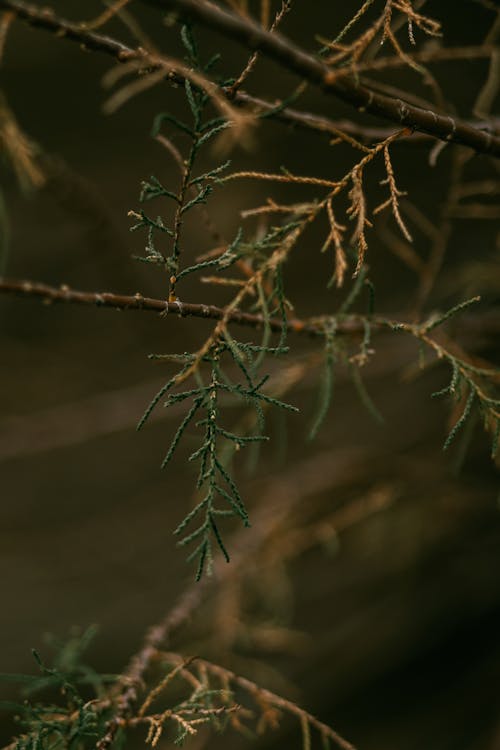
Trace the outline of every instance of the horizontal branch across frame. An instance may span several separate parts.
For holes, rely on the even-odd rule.
[[[204,304],[165,300],[146,297],[138,293],[134,295],[126,295],[107,292],[93,292],[73,290],[66,285],[55,287],[39,282],[28,280],[8,279],[0,277],[0,294],[10,294],[25,297],[37,298],[46,304],[65,303],[111,308],[117,310],[141,310],[159,313],[165,316],[192,317],[214,320],[226,320],[227,322],[260,330],[267,325],[274,333],[282,333],[283,324],[281,319],[273,318],[266,320],[263,316],[236,310],[228,313],[225,308]],[[324,328],[319,317],[317,322],[294,319],[287,320],[287,330],[294,333],[301,333],[311,336],[324,335]],[[363,322],[353,316],[338,322],[337,333],[349,335],[362,334],[364,330]]]
[[[259,330],[267,324],[272,332],[279,334],[283,331],[282,319],[272,318],[265,320],[263,316],[236,310],[228,313],[225,308],[211,305],[178,301],[174,302],[144,296],[139,293],[128,295],[106,292],[90,292],[71,289],[65,284],[57,287],[36,281],[4,278],[0,277],[0,295],[11,295],[37,299],[46,304],[67,303],[121,310],[149,311],[168,316],[203,318],[207,320],[226,320],[228,324],[235,324]],[[469,336],[468,346],[473,348],[481,333],[490,337],[498,336],[500,321],[498,315],[494,313],[486,316],[462,316],[458,334]],[[310,337],[324,336],[325,320],[331,320],[331,316],[319,316],[314,318],[304,319],[290,318],[287,322],[287,331],[294,334],[303,334]],[[365,333],[366,316],[350,314],[346,316],[334,316],[336,325],[336,335],[359,336]],[[412,325],[378,315],[369,317],[369,323],[372,330],[393,330]]]

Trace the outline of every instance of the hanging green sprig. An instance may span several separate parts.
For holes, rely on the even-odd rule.
[[[157,177],[153,176],[142,182],[140,197],[141,203],[157,199],[166,199],[174,203],[174,215],[170,225],[159,216],[154,220],[147,216],[144,211],[129,213],[139,220],[130,230],[146,229],[147,235],[146,254],[137,260],[164,266],[169,278],[169,300],[176,300],[176,287],[180,279],[190,274],[212,266],[228,267],[238,257],[234,250],[234,243],[224,257],[202,264],[195,264],[181,269],[182,241],[182,234],[185,217],[194,208],[206,203],[213,189],[213,183],[229,165],[228,160],[201,175],[193,176],[194,167],[199,150],[232,124],[220,117],[202,122],[210,99],[205,91],[196,87],[187,78],[184,83],[184,88],[191,115],[191,123],[184,122],[168,113],[161,113],[155,118],[152,130],[153,138],[159,135],[164,124],[169,125],[190,138],[190,145],[185,159],[178,153],[178,161],[181,168],[181,181],[177,192],[167,189]],[[215,63],[214,58],[204,65],[199,60],[196,42],[188,26],[182,26],[181,36],[187,55],[187,61],[190,66],[204,73]],[[170,248],[166,250],[159,250],[154,242],[156,233],[166,234],[170,239]],[[171,149],[176,152],[174,145]]]
[[[236,484],[227,467],[228,456],[251,443],[267,441],[268,437],[262,434],[242,435],[225,428],[221,423],[220,397],[227,394],[256,409],[262,427],[263,416],[262,405],[267,404],[287,410],[298,411],[294,407],[263,392],[267,377],[256,380],[254,373],[254,358],[264,351],[269,354],[282,353],[282,349],[238,342],[227,332],[223,339],[217,342],[203,358],[202,362],[209,375],[208,382],[200,375],[197,387],[168,395],[176,383],[176,376],[170,379],[154,398],[140,422],[139,427],[143,425],[156,405],[166,396],[164,404],[166,408],[186,401],[190,402],[190,406],[175,433],[162,464],[165,468],[174,455],[184,434],[190,425],[202,431],[202,443],[189,457],[189,462],[199,462],[197,488],[202,494],[201,498],[183,519],[173,533],[180,538],[180,546],[197,543],[187,560],[198,560],[196,577],[198,581],[205,570],[211,571],[213,562],[213,540],[228,562],[229,558],[219,527],[220,519],[226,517],[238,517],[245,527],[250,525],[248,512]],[[180,362],[184,365],[179,372],[183,373],[193,364],[194,356],[187,353],[180,355],[160,355],[162,359]],[[234,375],[223,369],[231,362],[236,366],[242,376],[243,382],[234,382]],[[187,531],[194,522],[200,523],[191,531]],[[229,442],[232,450],[229,454],[225,448]]]

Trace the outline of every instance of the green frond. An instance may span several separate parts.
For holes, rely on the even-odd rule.
[[[282,264],[278,264],[275,271],[275,294],[277,299],[279,314],[281,319],[282,327],[279,342],[277,349],[281,349],[285,348],[288,329],[288,324],[286,310],[286,299],[284,293],[284,289],[282,271]]]
[[[208,74],[216,64],[221,60],[222,56],[220,53],[214,53],[205,64],[203,67],[203,71]]]
[[[300,83],[293,92],[287,97],[285,97],[276,105],[259,113],[259,119],[268,119],[274,117],[291,105],[295,103],[300,97],[304,90],[303,86]]]
[[[186,364],[179,373],[175,375],[159,390],[146,409],[137,426],[137,430],[141,429],[149,417],[156,406],[163,397],[175,384],[177,382],[178,376],[184,374],[187,370],[190,364]]]
[[[183,547],[188,545],[202,536],[206,538],[209,532],[209,525],[207,521],[181,539],[177,543],[179,547]]]
[[[245,351],[256,353],[281,354],[287,354],[290,350],[288,346],[282,347],[277,347],[267,346],[264,344],[257,345],[245,342],[235,342],[238,347],[239,348]]]
[[[140,221],[136,224],[129,228],[131,232],[146,227],[150,228],[153,230],[159,231],[167,234],[173,237],[173,231],[168,227],[164,224],[162,219],[159,215],[156,220],[152,219],[145,214],[142,209],[137,215]]]
[[[231,491],[233,503],[239,509],[238,513],[245,522],[245,525],[248,525],[248,514],[238,489],[234,481],[221,462],[215,457],[214,462],[217,470],[228,486]],[[223,489],[222,496],[228,499],[227,495]]]
[[[355,277],[351,289],[346,298],[339,308],[338,313],[340,316],[348,313],[360,295],[366,282],[368,269],[363,265],[359,272]]]
[[[443,314],[432,318],[422,326],[423,332],[427,333],[433,330],[460,312],[474,304],[477,304],[481,299],[479,295],[456,305]]]
[[[187,100],[189,104],[194,120],[195,126],[195,130],[198,130],[201,113],[200,101],[196,94],[190,81],[188,78],[186,78],[184,84],[186,95]]]
[[[218,528],[213,517],[213,513],[210,511],[208,515],[211,528],[216,540],[219,547],[223,554],[223,555],[228,563],[230,562],[230,558],[228,553],[225,547],[223,542]]]
[[[243,374],[250,388],[254,387],[252,375],[244,360],[245,350],[240,350],[227,328],[224,332],[224,338],[233,359]]]
[[[319,395],[319,401],[316,414],[308,436],[308,440],[313,440],[316,436],[327,414],[331,404],[333,394],[334,380],[335,350],[335,325],[333,324],[325,328],[325,342],[323,375]]]
[[[257,435],[250,435],[242,436],[228,431],[220,427],[216,427],[217,432],[227,439],[241,446],[246,443],[253,442],[260,442],[269,440],[269,436]]]
[[[231,127],[231,122],[225,121],[217,125],[216,125],[202,135],[196,142],[196,148],[198,149],[204,144],[210,140],[218,134],[229,127]]]
[[[448,385],[438,391],[432,393],[430,398],[438,398],[446,396],[452,396],[459,397],[459,387],[461,379],[460,369],[456,360],[451,361],[452,371],[452,377]]]
[[[198,576],[210,564],[212,553],[209,537],[213,536],[224,557],[229,560],[229,552],[224,543],[221,531],[214,518],[238,517],[245,527],[250,525],[248,513],[232,473],[222,458],[226,453],[225,446],[231,446],[232,451],[268,441],[268,437],[252,430],[242,434],[226,429],[220,422],[219,393],[227,393],[250,404],[255,410],[257,429],[263,421],[263,404],[296,411],[295,407],[261,391],[268,379],[268,375],[255,379],[254,359],[265,350],[283,352],[283,347],[265,347],[235,340],[226,328],[221,340],[199,359],[210,371],[209,383],[204,384],[202,378],[196,387],[177,392],[170,391],[188,369],[192,369],[195,361],[189,353],[178,355],[167,355],[166,359],[183,365],[180,371],[169,380],[156,395],[141,422],[141,426],[162,397],[167,394],[166,407],[185,402],[192,402],[176,430],[162,465],[166,466],[172,458],[182,437],[189,425],[204,432],[201,443],[188,458],[188,462],[199,461],[197,488],[205,492],[203,498],[184,517],[175,530],[174,535],[183,537],[179,542],[183,547],[199,540],[195,551],[189,557],[198,560]],[[225,374],[226,365],[231,363],[235,366],[244,382],[236,382]],[[193,531],[189,531],[190,524],[201,514],[203,519]],[[204,412],[204,416],[195,421],[198,411]],[[227,507],[218,507],[221,500]]]
[[[198,61],[198,51],[196,41],[191,29],[189,25],[184,24],[181,28],[181,38],[183,45],[188,53],[190,61],[196,64]]]
[[[470,416],[474,402],[476,397],[476,393],[473,388],[471,388],[463,411],[460,417],[452,428],[447,437],[443,446],[443,450],[447,450],[455,438],[457,434],[464,425]]]
[[[168,408],[174,404],[176,404],[186,400],[201,393],[208,393],[211,388],[210,384],[209,386],[199,387],[171,395],[164,404],[164,408]]]
[[[164,188],[164,187],[156,177],[151,176],[149,181],[141,181],[141,190],[139,200],[141,202],[145,202],[158,197],[167,197],[173,199],[176,203],[178,199],[176,194]]]
[[[176,528],[173,533],[176,536],[180,535],[184,530],[198,514],[203,508],[205,508],[208,502],[208,496],[207,496],[197,504],[184,518]]]
[[[185,352],[186,353],[178,354],[171,353],[163,354],[149,354],[147,358],[154,360],[161,360],[175,362],[182,362],[191,363],[195,360],[195,356],[191,353]]]
[[[360,369],[357,365],[351,364],[350,368],[352,380],[361,402],[376,422],[383,424],[385,420],[371,398],[365,386],[361,376]]]
[[[195,415],[202,403],[204,397],[194,399],[194,401],[192,406],[182,421],[177,430],[167,453],[161,464],[161,468],[165,468],[171,459],[176,449],[185,430]]]
[[[212,191],[212,188],[209,184],[199,190],[198,195],[183,205],[181,209],[181,214],[185,213],[195,206],[200,204],[204,204]]]
[[[193,138],[194,138],[195,134],[194,130],[188,125],[182,121],[168,113],[159,113],[154,119],[151,131],[151,136],[155,137],[159,135],[163,123],[166,122],[172,125],[177,129]]]
[[[196,185],[202,182],[215,179],[223,171],[229,167],[231,163],[229,159],[223,163],[201,175],[195,178],[193,178],[189,181],[189,185],[192,186]]]

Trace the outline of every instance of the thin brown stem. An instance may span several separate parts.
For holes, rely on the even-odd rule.
[[[115,713],[108,724],[106,734],[102,737],[97,746],[97,750],[105,750],[110,747],[123,720],[137,700],[139,691],[144,675],[152,663],[160,646],[168,642],[170,638],[186,621],[202,602],[204,598],[209,579],[205,578],[195,586],[188,587],[178,600],[176,605],[167,614],[162,621],[148,630],[141,647],[130,661],[118,684]]]
[[[229,98],[233,98],[237,92],[242,86],[254,68],[258,59],[258,52],[253,52],[243,70],[234,82],[227,90],[227,94]],[[274,20],[270,28],[271,33],[275,30],[290,7],[290,0],[285,0],[282,4],[280,9],[276,15]],[[263,6],[262,20],[262,24],[265,28],[267,25],[266,20],[269,10],[269,3],[265,12]]]
[[[215,320],[255,328],[263,328],[266,324],[273,332],[281,333],[283,325],[281,319],[272,318],[267,320],[261,315],[243,312],[236,309],[229,310],[212,305],[155,299],[136,294],[131,296],[106,292],[87,292],[74,290],[64,285],[57,287],[33,281],[0,278],[0,294],[12,294],[20,296],[37,298],[48,304],[55,303],[66,303],[111,308],[118,310],[141,310],[182,317],[194,317]],[[304,321],[297,319],[288,319],[287,328],[290,332],[307,334],[312,336],[323,335],[322,326],[311,321]],[[337,333],[353,334],[362,333],[363,327],[359,321],[349,319],[338,324]]]

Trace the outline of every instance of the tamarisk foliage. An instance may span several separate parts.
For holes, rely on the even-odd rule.
[[[154,654],[147,681],[143,686],[140,702],[134,712],[122,719],[114,740],[118,746],[123,746],[130,735],[139,733],[147,745],[155,748],[163,737],[179,747],[208,727],[217,733],[226,731],[252,736],[255,730],[259,732],[277,728],[284,713],[299,720],[305,748],[310,742],[313,734],[319,737],[325,747],[338,747],[344,750],[353,750],[353,746],[328,726],[292,702],[221,666],[196,657],[186,657],[157,649]],[[113,705],[108,692],[116,689],[121,678],[117,675],[99,675],[83,659],[84,653],[95,634],[95,628],[90,628],[80,636],[75,634],[67,642],[53,642],[52,647],[56,649],[52,666],[45,665],[36,651],[32,652],[40,671],[40,676],[25,674],[0,674],[0,681],[20,684],[26,700],[21,703],[0,703],[0,709],[16,710],[21,733],[7,750],[43,750],[105,747],[110,718],[113,714]],[[46,700],[51,693],[54,698],[51,703]]]
[[[140,197],[141,202],[147,202],[160,197],[174,202],[175,208],[173,225],[170,229],[159,216],[153,220],[142,211],[138,214],[131,211],[131,215],[140,220],[130,230],[146,229],[147,234],[146,255],[138,259],[144,262],[162,265],[169,274],[170,282],[169,300],[175,300],[176,284],[185,276],[214,266],[219,269],[229,267],[238,257],[234,251],[238,243],[238,239],[229,247],[227,252],[221,257],[180,269],[180,263],[183,223],[187,213],[197,206],[204,205],[212,191],[212,181],[229,165],[228,161],[204,174],[193,177],[193,171],[199,150],[230,125],[224,118],[207,119],[204,123],[203,118],[209,98],[207,93],[193,85],[187,77],[184,81],[184,87],[193,122],[187,124],[167,113],[162,113],[156,117],[152,133],[154,137],[159,135],[162,124],[166,123],[190,138],[191,143],[187,157],[183,159],[168,139],[167,142],[180,163],[182,174],[181,183],[177,194],[164,187],[156,177],[152,176],[149,181],[143,181]],[[188,26],[182,26],[181,36],[187,55],[187,64],[203,74],[208,73],[218,58],[218,54],[202,67],[200,64],[195,40]],[[171,240],[171,250],[168,255],[156,248],[154,235],[159,233],[165,233]]]
[[[263,405],[270,405],[292,411],[296,408],[267,394],[262,389],[269,377],[255,379],[255,358],[264,353],[286,353],[286,349],[274,348],[235,341],[226,330],[225,340],[214,344],[212,348],[201,360],[209,366],[208,380],[206,384],[199,370],[197,372],[199,384],[195,388],[171,394],[171,389],[194,364],[196,357],[190,354],[176,355],[152,355],[153,358],[181,362],[184,366],[167,383],[155,397],[139,424],[141,428],[159,399],[167,396],[164,407],[188,401],[191,405],[176,431],[161,467],[165,467],[171,461],[182,437],[189,425],[194,422],[203,433],[203,443],[189,456],[189,461],[198,461],[200,465],[196,487],[204,496],[185,517],[174,532],[175,536],[181,536],[180,545],[197,544],[187,560],[198,559],[197,580],[201,578],[205,565],[212,571],[212,536],[228,562],[230,558],[222,539],[218,524],[222,517],[238,516],[245,526],[250,526],[247,510],[234,481],[224,463],[219,446],[222,440],[231,447],[230,454],[251,443],[269,440],[264,434],[246,435],[235,434],[220,424],[220,399],[226,394],[252,406],[256,411],[259,431],[264,428],[264,416]],[[238,367],[243,378],[243,383],[236,382],[224,372],[222,362],[225,355]],[[188,531],[190,525],[201,517],[203,522],[192,531]],[[217,507],[217,499],[223,502],[226,508]],[[201,419],[195,420],[201,414],[206,415]]]
[[[162,464],[163,469],[171,461],[184,433],[192,423],[203,432],[203,443],[188,459],[201,462],[196,487],[203,495],[174,531],[181,546],[195,544],[187,561],[198,560],[196,579],[200,579],[205,568],[212,572],[212,537],[228,563],[230,559],[218,526],[223,517],[238,516],[245,526],[250,526],[248,513],[234,480],[227,469],[219,447],[221,442],[229,443],[235,451],[250,443],[265,441],[263,404],[294,411],[294,407],[264,392],[263,388],[268,378],[258,376],[258,366],[265,354],[285,354],[286,318],[281,269],[277,264],[273,276],[275,285],[267,298],[261,283],[257,307],[265,320],[263,342],[259,345],[235,341],[224,323],[198,354],[152,355],[153,359],[163,359],[180,363],[182,367],[157,393],[138,424],[138,430],[142,427],[157,404],[165,397],[164,407],[186,402],[190,405],[175,434]],[[143,182],[140,198],[143,203],[159,198],[175,202],[175,213],[172,227],[167,226],[161,216],[150,218],[144,211],[130,213],[139,220],[131,230],[145,229],[147,235],[146,254],[138,260],[161,266],[168,272],[170,286],[169,301],[178,301],[176,293],[178,283],[188,275],[209,270],[224,271],[243,258],[264,260],[268,252],[280,247],[285,237],[298,226],[294,222],[272,229],[257,243],[243,243],[241,230],[223,253],[181,268],[182,230],[186,215],[194,209],[205,204],[213,188],[213,183],[230,164],[225,162],[198,176],[193,176],[198,150],[232,124],[221,118],[202,120],[209,100],[208,94],[186,79],[183,83],[193,122],[189,125],[164,112],[155,119],[153,136],[157,136],[163,123],[167,123],[190,138],[191,144],[187,158],[178,157],[182,171],[181,186],[177,194],[165,188],[155,176]],[[237,435],[220,424],[220,396],[227,395],[252,406],[257,412],[258,435]],[[195,38],[187,26],[182,26],[181,36],[187,55],[187,63],[205,75],[217,61],[217,55],[201,68]],[[274,297],[283,322],[279,347],[269,346],[270,302]],[[226,371],[225,359],[236,366],[244,382],[236,383]],[[169,255],[158,249],[157,234],[170,237],[171,249]],[[181,392],[174,387],[191,377],[196,378],[197,386]],[[208,365],[208,382],[204,382],[201,366]],[[190,527],[202,518],[201,523],[193,531]],[[218,507],[218,499],[227,507]]]
[[[85,652],[96,633],[96,629],[91,627],[81,634],[73,634],[67,641],[62,642],[51,639],[50,644],[55,653],[51,667],[43,661],[37,651],[33,650],[33,656],[39,671],[39,675],[19,674],[0,674],[0,681],[20,685],[23,702],[0,702],[0,709],[13,711],[20,726],[20,735],[9,747],[16,750],[45,750],[56,747],[70,748],[95,746],[104,729],[111,714],[109,702],[105,698],[107,691],[116,680],[116,676],[99,674],[84,661]]]
[[[494,368],[484,368],[465,361],[438,346],[436,349],[438,356],[443,357],[451,367],[451,378],[449,384],[440,390],[432,394],[432,398],[449,397],[458,405],[462,404],[462,410],[457,420],[451,429],[443,446],[445,450],[450,446],[471,415],[474,405],[477,405],[486,430],[492,434],[491,455],[493,459],[497,456],[500,428],[500,399],[489,396],[484,390],[482,384],[498,374]],[[453,307],[448,312],[424,325],[423,337],[431,330],[437,327],[466,307],[479,301],[477,297]]]
[[[196,350],[150,354],[168,373],[137,424],[140,431],[157,408],[181,414],[163,451],[162,467],[170,471],[183,453],[194,476],[194,497],[183,499],[174,536],[195,570],[195,581],[160,623],[148,631],[141,646],[121,675],[100,675],[85,665],[81,657],[92,633],[61,647],[51,667],[35,654],[40,676],[5,675],[2,679],[24,685],[26,701],[3,706],[19,715],[20,731],[9,750],[118,749],[138,731],[153,748],[166,739],[180,745],[206,729],[246,732],[278,727],[282,713],[299,720],[304,750],[320,742],[350,750],[350,744],[303,709],[220,665],[168,651],[172,634],[196,613],[206,590],[220,582],[232,622],[242,614],[237,579],[267,545],[282,565],[319,540],[331,539],[330,512],[323,523],[304,513],[313,542],[288,518],[285,504],[261,508],[258,499],[243,497],[236,459],[244,448],[251,454],[269,441],[268,412],[295,412],[293,388],[302,383],[317,390],[315,412],[306,419],[309,440],[321,435],[334,406],[339,380],[344,374],[371,417],[381,424],[385,418],[365,374],[379,346],[377,337],[405,334],[418,344],[422,372],[431,363],[444,363],[450,380],[431,397],[451,400],[451,426],[443,429],[445,450],[449,450],[479,415],[491,440],[491,457],[497,461],[500,435],[499,371],[476,354],[462,349],[452,325],[465,319],[479,297],[452,304],[474,293],[447,277],[444,295],[435,302],[432,295],[447,272],[454,219],[498,219],[498,176],[492,164],[500,155],[500,125],[490,112],[498,90],[498,12],[482,43],[454,48],[443,45],[445,29],[413,0],[360,0],[348,18],[314,36],[312,53],[281,33],[282,20],[295,9],[292,1],[110,0],[96,19],[76,22],[22,0],[0,0],[0,62],[12,23],[24,23],[111,58],[116,65],[103,79],[107,87],[120,83],[104,106],[109,115],[147,89],[161,90],[151,135],[172,160],[177,178],[169,181],[157,172],[142,181],[136,209],[130,211],[135,258],[165,279],[164,299],[73,290],[32,281],[0,279],[0,292],[61,302],[157,312],[167,323],[189,315],[211,324],[209,334]],[[254,148],[251,165],[234,166],[235,143],[251,147],[271,121],[321,138],[321,174],[309,168],[309,162],[278,166]],[[0,92],[0,144],[20,189],[34,191],[45,184],[43,152],[22,131]],[[487,59],[491,66],[467,119],[459,119],[441,88],[437,63]],[[400,153],[429,146],[428,166],[446,171],[446,190],[439,206],[420,207],[413,203],[410,174],[401,174]],[[392,288],[400,283],[380,273],[379,256],[391,253],[414,283],[414,294],[399,294],[397,313],[382,313],[370,275]],[[226,62],[218,53],[205,61],[198,44],[198,27],[218,32],[248,51],[242,70],[218,73]],[[267,57],[295,78],[291,91],[269,100],[250,93],[253,70]],[[248,183],[259,188],[254,202],[241,205],[229,239],[215,221],[211,200]],[[297,261],[304,280],[324,261],[323,292],[329,295],[320,315],[307,310],[311,301],[291,292],[289,267]],[[162,53],[148,37],[134,13],[148,4],[162,34],[181,33],[182,60]],[[7,249],[13,230],[0,192],[0,264],[7,264]],[[314,87],[329,97],[328,115],[302,109],[307,91]],[[112,20],[138,42],[130,45],[99,30]],[[187,115],[172,115],[165,92],[180,93]],[[396,86],[390,72],[401,70],[419,85],[407,91]],[[316,479],[324,467],[300,475],[319,494],[330,488]],[[331,101],[350,107],[352,119],[331,119]],[[200,284],[204,295],[186,303],[185,280]],[[310,351],[294,358],[294,341],[301,335],[310,339]],[[203,249],[189,247],[187,229],[197,225]],[[233,521],[244,530],[228,543],[225,532]],[[366,125],[360,112],[382,118],[386,125]],[[290,536],[280,545],[273,542],[281,532]],[[224,301],[212,305],[214,288]],[[241,199],[236,189],[229,205]]]

